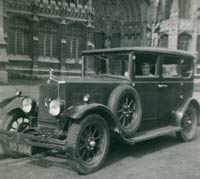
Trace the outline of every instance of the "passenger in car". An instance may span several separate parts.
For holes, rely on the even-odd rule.
[[[143,62],[141,66],[142,75],[145,76],[153,77],[154,76],[151,72],[151,65],[147,62]]]

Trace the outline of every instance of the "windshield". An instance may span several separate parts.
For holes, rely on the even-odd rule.
[[[96,54],[94,55],[86,55],[84,58],[84,74],[85,76],[98,75],[106,74],[113,75],[124,76],[128,77],[128,61],[129,57],[128,54]]]

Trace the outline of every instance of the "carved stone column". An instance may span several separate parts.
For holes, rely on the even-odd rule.
[[[87,25],[87,49],[91,50],[94,49],[95,49],[94,41],[93,37],[94,29],[93,27],[88,27]]]
[[[179,11],[178,0],[174,0],[172,6],[170,20],[169,35],[169,43],[168,47],[173,49],[177,49],[178,40],[178,36],[179,22]]]
[[[65,52],[67,48],[66,47],[67,43],[66,45],[67,41],[66,43],[65,33],[66,27],[66,22],[64,18],[63,18],[60,25],[61,26],[60,28],[61,36],[60,40],[61,38],[61,42],[60,55],[60,73],[61,75],[65,75],[66,71],[66,69],[65,65],[66,61]]]
[[[197,47],[198,30],[198,8],[197,3],[198,5],[198,0],[193,0],[193,3],[191,4],[192,6],[192,15],[193,27],[192,40],[191,47],[190,49],[193,54],[197,56],[196,57],[198,56]]]
[[[8,74],[6,70],[6,66],[8,62],[8,58],[6,49],[6,45],[7,45],[4,39],[4,32],[3,28],[4,22],[3,23],[4,19],[4,9],[3,2],[4,4],[3,0],[0,0],[0,82],[7,82],[8,80]]]
[[[88,12],[87,27],[87,49],[91,49],[90,50],[95,48],[94,43],[93,35],[94,33],[94,24],[93,26],[94,22],[94,16],[93,12],[94,14],[93,10],[94,10],[92,6],[92,0],[90,0],[88,6],[89,12]]]
[[[34,5],[33,8],[33,18],[32,31],[33,37],[32,41],[33,43],[32,47],[33,53],[33,61],[32,76],[34,78],[39,78],[38,65],[39,48],[39,33],[38,28],[39,30],[39,25],[37,11],[37,6]]]

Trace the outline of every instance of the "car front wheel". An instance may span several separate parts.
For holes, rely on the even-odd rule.
[[[183,117],[182,122],[182,130],[176,133],[177,134],[177,138],[181,141],[185,142],[190,141],[195,139],[197,135],[197,131],[198,127],[197,126],[198,120],[198,116],[197,109],[192,105],[190,105],[187,109]]]
[[[1,129],[2,129],[13,132],[22,132],[26,130],[28,128],[30,120],[20,111],[15,111],[7,115],[5,119],[4,118],[1,124]],[[5,140],[3,140],[2,147],[3,151],[7,154],[14,158],[17,158],[25,156],[26,155],[20,154],[18,151],[17,153],[17,148],[18,148],[17,144],[9,142]]]
[[[92,114],[87,116],[82,120],[78,123],[72,123],[72,124],[68,132],[68,136],[67,139],[72,158],[74,161],[74,166],[73,166],[79,173],[84,174],[88,174],[100,169],[100,168],[104,162],[107,156],[108,151],[110,142],[110,135],[107,123],[106,122],[100,115],[96,114]]]

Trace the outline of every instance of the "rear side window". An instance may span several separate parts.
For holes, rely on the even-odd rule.
[[[161,60],[162,62],[162,68],[161,66],[162,73],[162,77],[165,78],[179,78],[180,76],[180,58],[176,57],[168,56],[164,57],[163,56]]]

